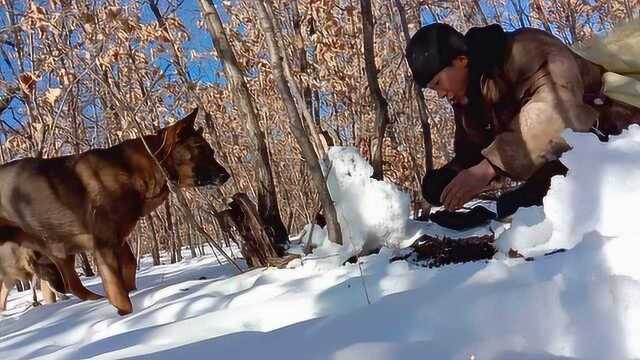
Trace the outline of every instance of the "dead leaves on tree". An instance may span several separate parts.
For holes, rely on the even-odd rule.
[[[29,96],[33,96],[35,92],[37,82],[36,78],[33,74],[26,72],[28,73],[24,73],[20,74],[18,78],[20,87],[25,95]]]

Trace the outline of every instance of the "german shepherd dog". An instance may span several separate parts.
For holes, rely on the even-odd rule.
[[[43,256],[37,251],[21,246],[13,242],[6,242],[0,246],[0,311],[6,310],[6,303],[10,291],[18,280],[31,281],[36,274],[42,280],[44,280],[49,287],[60,293],[65,293],[64,281],[61,274],[55,265],[47,257]],[[47,290],[43,287],[43,293]]]
[[[176,123],[143,138],[162,168],[158,166],[140,138],[125,141],[111,148],[91,150],[80,154],[47,159],[27,158],[10,162],[0,167],[0,242],[12,241],[40,252],[52,260],[61,271],[66,288],[83,299],[94,299],[100,297],[83,288],[74,269],[75,254],[80,251],[93,251],[107,297],[120,315],[132,313],[132,305],[127,292],[135,289],[136,259],[125,240],[140,218],[150,213],[167,199],[169,191],[162,169],[171,181],[181,187],[221,185],[231,177],[225,168],[216,161],[213,150],[203,137],[201,129],[194,129],[198,108]]]

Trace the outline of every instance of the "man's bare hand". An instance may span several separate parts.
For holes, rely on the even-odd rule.
[[[495,170],[489,161],[485,159],[478,164],[462,171],[446,186],[441,195],[440,199],[446,209],[452,211],[459,209],[466,203],[485,189],[496,175]]]

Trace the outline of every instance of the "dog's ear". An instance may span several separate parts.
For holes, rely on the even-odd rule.
[[[179,121],[179,123],[183,123],[183,125],[189,128],[193,129],[194,128],[195,120],[197,119],[197,115],[200,108],[196,107],[185,117]]]
[[[194,125],[197,118],[198,111],[198,107],[196,107],[186,116],[182,119],[177,122],[174,126],[176,126],[176,139],[180,139],[188,130],[194,130]]]
[[[194,124],[197,117],[198,109],[197,106],[192,112],[187,115],[182,119],[171,125],[167,127],[162,130],[165,134],[166,140],[170,142],[176,142],[183,138],[187,134],[194,130]]]

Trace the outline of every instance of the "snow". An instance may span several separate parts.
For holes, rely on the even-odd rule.
[[[627,268],[622,273],[640,279],[640,269],[634,265],[635,259],[633,255],[638,253],[640,247],[634,239],[639,239],[640,229],[637,223],[637,205],[640,201],[640,126],[634,125],[620,136],[611,138],[607,143],[596,141],[595,135],[567,131],[564,136],[574,150],[565,154],[562,159],[570,170],[566,177],[553,177],[550,190],[544,200],[544,206],[520,210],[514,217],[511,228],[499,238],[497,245],[503,252],[513,247],[528,257],[557,249],[572,249],[588,234],[596,232],[602,236],[612,239],[605,249],[607,253],[612,253],[612,266]]]
[[[382,246],[391,247],[399,247],[401,242],[406,239],[407,226],[409,222],[410,197],[392,184],[372,179],[373,169],[369,163],[361,157],[356,148],[342,147],[332,147],[328,154],[331,166],[327,181],[330,193],[335,203],[337,213],[343,236],[343,243],[348,257]]]
[[[313,244],[318,247],[313,253],[319,257],[338,252],[335,264],[340,264],[352,256],[364,253],[382,246],[394,249],[406,248],[423,234],[440,237],[460,238],[487,235],[499,230],[503,226],[498,223],[493,223],[481,228],[458,232],[443,228],[436,224],[413,221],[410,217],[410,197],[393,184],[372,179],[373,169],[354,147],[332,147],[329,151],[330,169],[327,182],[330,193],[334,201],[343,237],[343,246],[339,248],[328,240],[326,230],[315,226],[313,233]],[[308,225],[296,239],[301,238],[306,243],[311,232]],[[494,211],[496,205],[480,202]]]
[[[344,247],[328,243],[324,230],[313,226],[314,253],[289,264],[287,269],[255,269],[236,275],[233,268],[212,255],[191,259],[188,250],[182,263],[152,267],[146,257],[138,274],[138,289],[131,294],[135,313],[121,318],[105,300],[81,302],[74,299],[26,310],[31,294],[12,292],[7,311],[0,321],[0,359],[98,359],[131,358],[160,359],[225,357],[277,359],[494,359],[640,359],[640,271],[634,261],[638,253],[638,234],[632,205],[639,203],[640,179],[640,128],[634,127],[604,145],[588,134],[564,134],[574,149],[562,158],[571,170],[567,176],[554,178],[544,206],[522,209],[515,214],[510,228],[498,223],[460,233],[409,220],[407,200],[396,187],[364,177],[369,171],[354,150],[343,148],[331,149],[333,159],[331,192],[340,195],[337,204],[349,236]],[[500,252],[491,260],[426,269],[404,261],[389,262],[412,239],[422,233],[455,238],[470,234],[485,234],[495,231]],[[358,252],[376,244],[385,245],[378,254],[360,257],[357,263],[341,265],[347,253]],[[536,260],[512,259],[504,255],[511,248]],[[82,279],[93,291],[102,292],[98,278]],[[295,239],[305,243],[312,227]],[[547,256],[542,255],[560,247],[568,251]]]
[[[510,228],[503,233],[496,241],[496,247],[502,252],[506,254],[511,249],[518,250],[523,256],[535,256],[540,255],[554,249],[550,248],[548,242],[553,232],[553,226],[550,221],[546,218],[543,207],[532,207],[519,209],[513,216]]]

